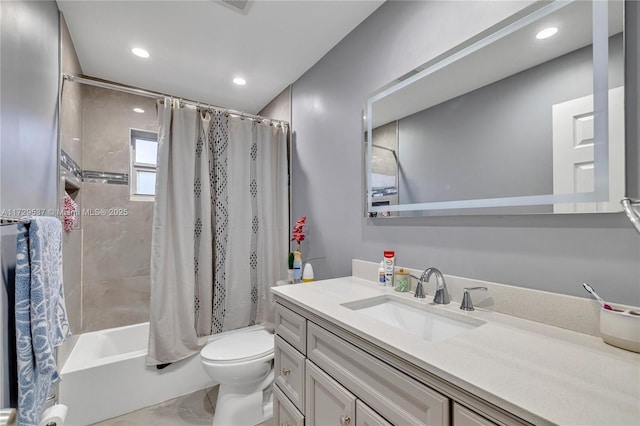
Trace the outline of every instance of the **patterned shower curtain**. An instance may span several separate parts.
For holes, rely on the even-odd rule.
[[[259,123],[215,111],[200,110],[171,99],[166,99],[158,105],[160,121],[157,180],[152,240],[150,330],[147,364],[154,365],[172,362],[188,357],[200,349],[205,336],[254,324],[273,322],[273,305],[269,288],[286,275],[286,257],[288,249],[288,210],[286,129],[268,122]]]

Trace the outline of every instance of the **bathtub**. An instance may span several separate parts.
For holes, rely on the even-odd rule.
[[[61,371],[61,381],[59,387],[59,402],[68,406],[68,412],[65,425],[72,426],[84,426],[153,405],[215,385],[202,368],[199,354],[172,364],[161,370],[145,366],[146,359],[149,329],[149,322],[133,325],[81,334]],[[235,331],[231,331],[210,337],[209,341]]]

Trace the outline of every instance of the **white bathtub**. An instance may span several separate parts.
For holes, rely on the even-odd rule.
[[[61,372],[61,381],[59,387],[59,402],[68,406],[68,412],[65,426],[84,426],[114,417],[203,389],[215,385],[204,371],[198,354],[189,358],[172,364],[161,370],[145,366],[149,328],[149,323],[133,325],[81,334]],[[208,339],[210,340],[221,337],[221,333]]]

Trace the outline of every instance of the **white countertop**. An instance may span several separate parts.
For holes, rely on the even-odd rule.
[[[532,423],[548,423],[564,425],[640,425],[640,355],[607,345],[599,338],[490,311],[478,309],[467,313],[460,310],[458,302],[436,308],[486,321],[486,324],[440,342],[430,342],[345,307],[343,303],[387,294],[416,300],[411,293],[399,293],[388,287],[380,287],[374,282],[352,276],[303,284],[273,287],[274,294],[355,334],[423,369],[492,403]],[[430,304],[433,296],[428,294],[420,303]]]

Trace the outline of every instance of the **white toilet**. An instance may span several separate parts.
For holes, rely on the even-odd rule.
[[[274,335],[264,328],[252,328],[245,331],[238,331],[211,341],[200,351],[203,368],[214,381],[220,385],[213,420],[213,426],[239,426],[256,425],[272,417],[273,409],[271,388],[274,378],[273,368],[274,348]]]

